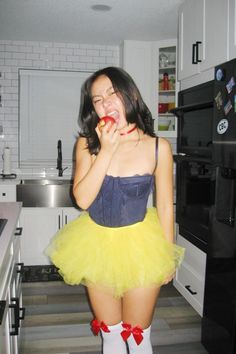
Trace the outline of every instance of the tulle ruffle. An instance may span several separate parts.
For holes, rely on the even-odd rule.
[[[166,278],[173,274],[182,261],[184,254],[184,249],[167,241],[164,236],[159,222],[155,208],[149,208],[144,221],[129,226],[114,228],[104,227],[94,223],[86,212],[82,213],[78,218],[68,224],[55,235],[46,251],[51,260],[59,270],[65,282],[71,285],[82,284],[89,286],[97,286],[111,292],[115,296],[120,297],[129,289],[140,287],[160,286],[165,282]]]

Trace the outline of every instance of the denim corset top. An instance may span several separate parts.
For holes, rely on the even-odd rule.
[[[100,190],[95,200],[88,209],[90,217],[99,225],[110,227],[118,227],[125,226],[139,222],[143,220],[145,216],[149,194],[153,191],[154,183],[154,176],[150,174],[146,174],[144,175],[138,175],[127,177],[115,177],[106,175]]]

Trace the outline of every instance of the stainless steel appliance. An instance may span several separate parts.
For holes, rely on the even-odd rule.
[[[202,323],[202,342],[209,354],[236,354],[236,349],[236,59],[215,67],[215,79],[207,83],[179,92],[179,107],[171,111],[178,116],[178,126],[177,155],[175,159],[177,163],[177,220],[181,235],[206,252],[207,256],[206,267],[203,316]]]
[[[215,67],[214,96],[213,137],[213,161],[216,172],[216,200],[211,209],[210,224],[210,235],[208,241],[205,288],[204,305],[204,314],[202,322],[202,342],[210,354],[231,354],[236,353],[236,59]]]

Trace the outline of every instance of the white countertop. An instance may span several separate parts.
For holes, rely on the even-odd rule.
[[[0,218],[8,219],[8,220],[5,226],[1,235],[0,236],[0,268],[1,268],[5,255],[15,231],[17,226],[17,222],[20,214],[22,203],[20,202],[0,202]]]

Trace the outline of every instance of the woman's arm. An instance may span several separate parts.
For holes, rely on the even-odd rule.
[[[162,227],[166,238],[169,242],[174,242],[174,221],[173,198],[173,160],[171,147],[168,141],[159,137],[158,156],[157,166],[155,174],[156,189],[157,211],[160,221]]]
[[[85,138],[79,138],[76,148],[76,162],[74,180],[73,189],[73,193],[77,203],[79,207],[86,210],[92,203],[95,199],[100,189],[107,171],[114,152],[118,146],[119,140],[119,135],[114,126],[108,131],[103,129],[102,133],[96,130],[99,136],[101,144],[101,148],[98,154],[95,159],[91,156],[87,147],[87,142]]]

